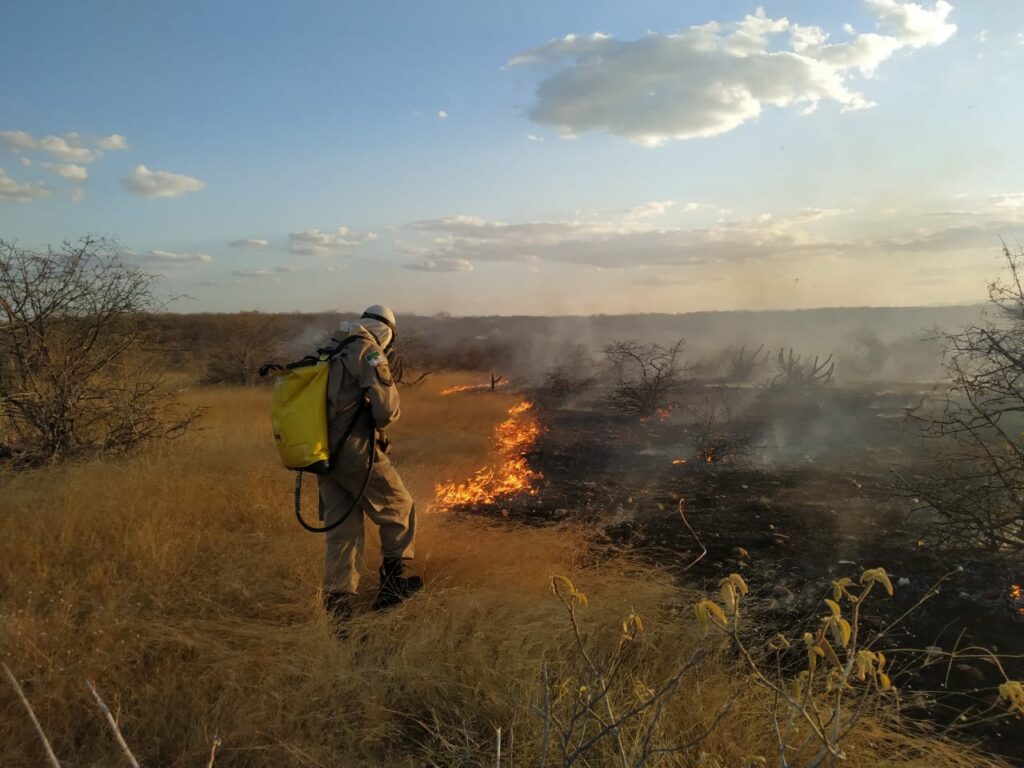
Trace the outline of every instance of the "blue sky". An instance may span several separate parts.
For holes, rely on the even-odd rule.
[[[164,291],[189,294],[178,310],[354,309],[376,301],[419,312],[540,314],[944,303],[978,300],[999,267],[1000,238],[1024,241],[1024,167],[1018,138],[1024,121],[1024,6],[1016,0],[793,2],[521,2],[58,3],[45,1],[5,6],[0,22],[0,235],[34,247],[91,233],[116,235],[132,261],[163,276]]]

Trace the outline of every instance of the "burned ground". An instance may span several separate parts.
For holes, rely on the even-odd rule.
[[[596,401],[569,408],[537,401],[542,432],[527,459],[542,476],[533,495],[521,495],[474,507],[470,512],[531,524],[578,523],[591,527],[595,537],[673,571],[681,584],[714,590],[724,574],[740,571],[756,593],[759,632],[792,631],[815,625],[834,578],[856,577],[866,568],[882,566],[892,575],[896,595],[873,605],[869,628],[882,628],[909,610],[945,575],[961,567],[896,632],[885,650],[904,670],[898,679],[908,711],[919,707],[915,692],[927,690],[939,695],[923,714],[943,724],[954,723],[962,711],[985,709],[995,698],[995,688],[1003,679],[992,665],[978,659],[929,658],[926,653],[901,653],[899,649],[983,647],[999,654],[1010,677],[1022,677],[1024,605],[1012,595],[1024,572],[981,555],[941,553],[926,544],[928,517],[900,484],[898,472],[923,460],[923,443],[903,416],[922,394],[917,386],[903,385],[883,389],[842,389],[786,394],[765,389],[692,388],[675,410],[646,421],[616,416]],[[1017,758],[1024,757],[1024,738],[1005,725],[974,728],[968,732],[994,751]],[[707,417],[708,398],[715,398],[722,418]]]

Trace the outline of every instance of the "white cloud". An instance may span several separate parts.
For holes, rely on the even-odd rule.
[[[527,133],[526,137],[528,141],[542,143],[544,142],[544,138],[532,133]]]
[[[88,178],[88,171],[85,166],[74,164],[61,164],[43,163],[43,167],[60,177],[69,180],[82,181]]]
[[[74,187],[70,193],[70,198],[73,203],[77,204],[83,201],[86,195],[84,189],[80,187]]]
[[[815,230],[817,222],[842,212],[819,209],[805,209],[787,217],[759,216],[746,219],[720,220],[701,226],[666,226],[662,218],[673,206],[663,201],[640,206],[605,217],[588,217],[557,221],[537,221],[514,224],[468,216],[455,216],[413,223],[411,229],[432,236],[433,247],[421,256],[421,265],[455,264],[459,262],[502,261],[524,262],[543,261],[575,263],[610,269],[649,265],[716,263],[759,257],[804,253],[832,253],[844,250],[847,244],[828,238]],[[694,203],[680,205],[682,212],[695,210]],[[408,265],[412,269],[424,269],[428,267]]]
[[[990,195],[990,199],[995,207],[1000,208],[1006,208],[1021,209],[1024,213],[1024,193],[1001,193],[1001,194]]]
[[[989,34],[988,30],[980,30],[975,36],[975,41],[982,44],[987,43]]]
[[[205,188],[205,183],[196,178],[167,171],[154,171],[139,163],[128,176],[122,179],[124,186],[133,193],[148,198],[173,198],[189,192],[199,191]]]
[[[940,45],[948,40],[957,30],[957,26],[947,20],[954,7],[945,0],[937,0],[932,8],[913,2],[901,2],[897,0],[866,0],[867,6],[879,19],[882,24],[895,32],[897,37],[903,44],[916,48],[932,45]]]
[[[403,269],[414,271],[446,273],[467,272],[472,272],[474,269],[473,264],[468,260],[460,258],[442,258],[434,260],[428,260],[421,262],[401,265]]]
[[[802,261],[813,271],[822,259],[864,257],[885,259],[887,253],[918,254],[996,254],[1002,242],[1024,241],[1024,192],[966,198],[953,210],[900,211],[898,216],[887,216],[881,211],[856,212],[850,209],[807,207],[782,215],[722,216],[716,207],[709,204],[654,202],[610,214],[577,216],[569,219],[510,223],[471,216],[452,216],[410,224],[409,229],[425,241],[424,247],[406,249],[414,261],[403,268],[424,271],[442,271],[442,265],[499,261],[531,265],[543,262],[570,263],[604,270],[671,266],[704,267],[701,272],[744,270],[756,264],[767,270],[775,263]]]
[[[889,251],[902,251],[914,253],[939,253],[978,250],[996,253],[1003,242],[1015,242],[1024,239],[1024,193],[991,194],[983,198],[965,198],[957,195],[958,201],[964,201],[954,210],[937,210],[915,215],[901,214],[898,220],[901,229],[872,241],[872,246]]]
[[[51,191],[43,182],[21,183],[9,177],[4,169],[0,166],[0,202],[28,202],[49,195]]]
[[[437,113],[437,117],[442,120],[447,119],[449,115],[447,111],[443,110],[441,110]]]
[[[302,232],[289,234],[289,251],[295,254],[306,255],[327,255],[345,248],[354,247],[364,243],[376,240],[377,236],[373,232],[357,233],[344,225],[331,232],[322,232],[318,229],[307,230]]]
[[[38,138],[25,131],[0,131],[0,143],[6,144],[12,151],[35,151],[47,153],[57,160],[72,163],[90,163],[102,156],[104,150],[109,151],[123,150],[128,148],[127,139],[122,135],[118,134],[88,139],[76,132],[67,133],[62,136],[49,135]],[[95,149],[87,147],[90,142]]]
[[[278,282],[277,275],[297,273],[303,271],[301,267],[286,265],[281,265],[272,269],[266,268],[242,269],[232,271],[233,276],[245,279],[253,279],[274,278],[274,283]]]
[[[894,0],[865,0],[886,33],[863,33],[845,42],[828,44],[828,34],[820,28],[768,17],[761,8],[738,23],[711,22],[672,34],[651,33],[635,41],[621,41],[602,34],[587,36],[569,35],[513,57],[508,65],[536,64],[555,69],[539,85],[528,116],[537,123],[555,127],[565,138],[600,129],[647,146],[658,146],[669,140],[716,136],[757,117],[765,107],[796,107],[805,115],[824,102],[832,101],[846,111],[874,106],[851,82],[856,75],[871,77],[879,65],[900,49],[943,44],[957,29],[947,19],[953,7],[941,0],[931,8]]]
[[[127,140],[123,135],[117,134],[112,134],[108,136],[97,138],[94,143],[103,150],[112,151],[124,150],[128,148]]]
[[[54,135],[48,135],[41,138],[35,138],[30,133],[23,131],[0,131],[0,142],[4,143],[14,151],[33,150],[47,153],[57,160],[77,163],[82,162],[86,163],[94,161],[98,156],[96,152],[85,147],[81,136],[76,133],[68,133],[62,137]]]
[[[32,166],[33,162],[31,158],[22,156],[20,159],[21,164],[26,167]]]
[[[136,260],[143,263],[169,265],[181,265],[193,263],[208,264],[213,262],[213,257],[207,254],[198,252],[192,253],[179,253],[162,250],[151,250],[146,252],[133,255]]]
[[[264,248],[269,247],[269,243],[266,239],[250,238],[248,239],[241,239],[230,242],[228,246],[235,247]]]

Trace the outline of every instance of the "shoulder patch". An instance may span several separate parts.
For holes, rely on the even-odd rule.
[[[382,358],[380,362],[374,366],[378,380],[384,385],[389,387],[393,385],[394,381],[387,362],[386,358]]]
[[[372,350],[365,355],[365,360],[370,366],[375,368],[382,364],[386,364],[386,358],[379,350]]]

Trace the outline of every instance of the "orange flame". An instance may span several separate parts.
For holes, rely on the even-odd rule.
[[[493,386],[489,383],[475,384],[460,385],[449,387],[440,391],[440,396],[445,396],[465,392],[490,390]],[[495,384],[495,388],[504,387],[508,383],[503,381]]]
[[[540,433],[540,426],[532,415],[523,416],[534,407],[530,401],[523,401],[509,410],[509,417],[495,428],[495,438],[501,459],[497,465],[481,467],[467,482],[435,485],[435,503],[438,508],[449,508],[456,505],[476,505],[493,503],[498,498],[525,491],[534,494],[533,483],[542,476],[529,467],[525,456],[535,442]]]
[[[677,458],[672,461],[673,466],[674,465],[682,465],[687,463],[687,460],[684,458]]]
[[[1012,584],[1009,591],[1009,595],[1012,601],[1018,605],[1016,612],[1024,617],[1024,606],[1020,606],[1019,604],[1024,601],[1024,590],[1020,584]]]

